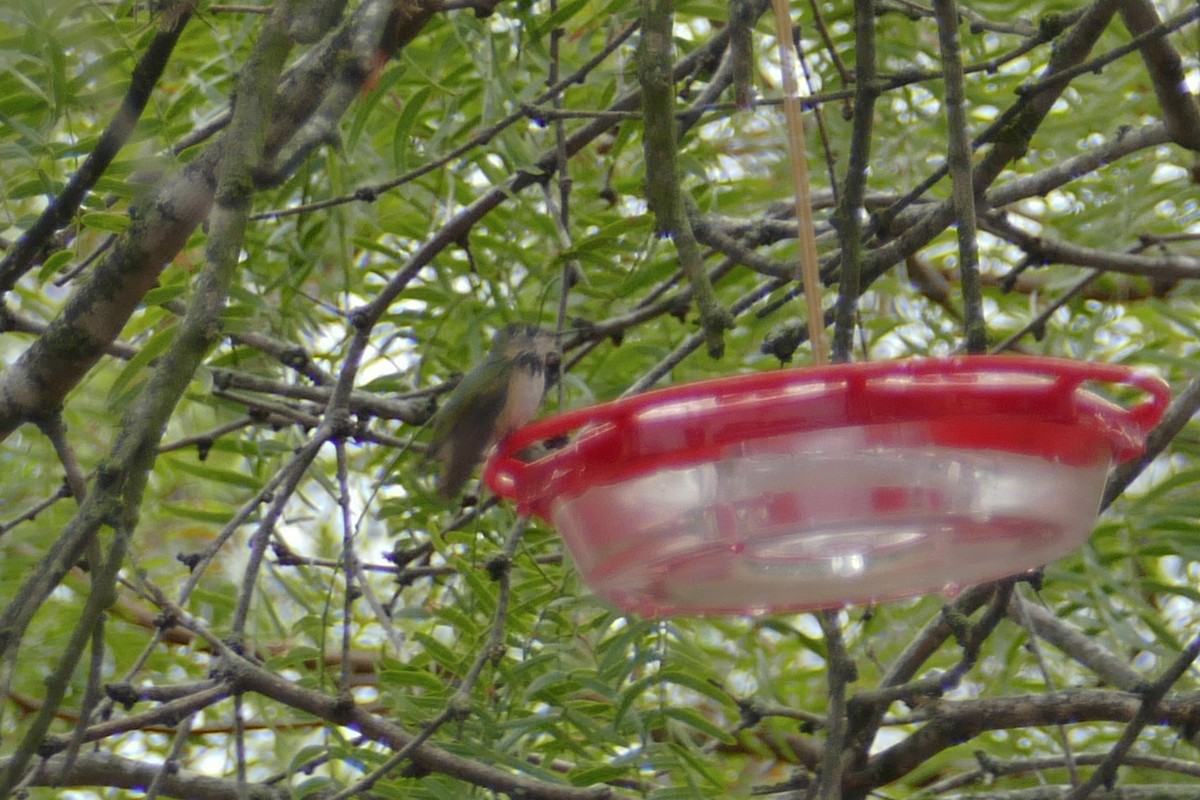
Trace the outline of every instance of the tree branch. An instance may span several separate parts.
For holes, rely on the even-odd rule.
[[[1162,24],[1154,5],[1148,0],[1127,0],[1120,5],[1119,13],[1130,33],[1137,37],[1152,31],[1162,31],[1160,35],[1141,44],[1140,50],[1157,96],[1167,130],[1172,140],[1181,146],[1196,151],[1200,151],[1200,111],[1195,98],[1188,90],[1180,56],[1166,37],[1167,29]]]
[[[0,296],[9,291],[42,253],[51,235],[69,222],[88,192],[107,169],[132,133],[151,95],[169,60],[177,42],[192,15],[190,3],[180,3],[180,12],[163,16],[165,26],[159,30],[133,70],[130,86],[117,113],[101,134],[95,147],[61,193],[51,201],[35,223],[25,231],[0,263]]]
[[[866,767],[845,776],[844,787],[861,791],[873,789],[900,778],[943,750],[970,740],[987,731],[1095,721],[1132,722],[1145,706],[1141,695],[1121,692],[1089,689],[1053,692],[1045,694],[957,701],[931,700],[920,707],[920,718],[926,721],[921,728],[900,742],[872,756]],[[1154,723],[1191,730],[1200,723],[1200,696],[1186,695],[1174,698],[1165,698],[1155,706]]]
[[[1200,258],[1170,253],[1152,256],[1086,247],[1034,235],[1000,217],[990,216],[981,221],[981,227],[990,233],[1014,243],[1027,253],[1037,262],[1043,264],[1060,263],[1092,268],[1100,271],[1139,275],[1157,280],[1200,280]]]
[[[192,232],[208,215],[216,188],[216,171],[225,158],[226,143],[232,139],[229,132],[130,208],[130,223],[92,273],[39,338],[0,377],[0,440],[45,408],[57,406],[107,350],[157,279],[161,270],[181,250]],[[386,4],[381,0],[362,4],[348,24],[307,53],[281,81],[265,152],[275,153],[317,108],[336,76],[352,62],[351,47],[365,37],[356,31],[371,30],[369,12]]]
[[[987,350],[987,332],[982,307],[982,291],[979,274],[976,211],[971,150],[967,126],[963,69],[958,31],[958,13],[956,0],[933,0],[937,20],[946,91],[944,103],[948,126],[947,162],[952,183],[952,198],[956,225],[963,306],[965,348],[968,353],[979,354]]]
[[[48,687],[47,699],[34,724],[29,727],[0,783],[0,795],[5,795],[20,781],[26,763],[52,720],[78,658],[103,610],[115,601],[115,583],[141,510],[142,497],[166,424],[217,332],[213,321],[218,319],[237,265],[253,189],[252,172],[262,157],[276,81],[291,43],[286,36],[286,6],[280,5],[267,23],[245,68],[230,134],[243,147],[230,149],[221,165],[217,188],[218,209],[211,226],[207,264],[198,277],[195,298],[169,349],[123,421],[113,452],[75,518],[55,543],[55,554],[39,562],[39,568],[20,590],[21,602],[11,604],[0,617],[0,659],[20,640],[36,608],[49,596],[103,523],[113,527],[115,534],[104,563],[96,568],[92,591]]]
[[[836,308],[832,353],[834,363],[851,361],[852,340],[857,318],[856,310],[860,289],[862,247],[862,228],[860,216],[863,207],[869,164],[875,105],[879,92],[876,82],[875,13],[873,0],[858,0],[855,4],[855,36],[856,46],[854,112],[854,123],[851,135],[849,160],[840,200],[836,212],[836,228],[841,251],[841,270]]]
[[[101,752],[81,752],[68,771],[65,755],[57,755],[39,762],[26,785],[37,787],[92,787],[103,786],[140,792],[157,780],[160,794],[182,800],[288,800],[292,796],[290,788],[258,785],[250,785],[246,794],[241,792],[235,780],[215,778],[186,770],[163,771],[160,765],[144,759],[132,759]],[[12,761],[12,757],[0,758],[0,770],[7,769]]]
[[[638,73],[642,94],[645,188],[648,206],[655,217],[658,235],[674,240],[682,268],[690,281],[710,357],[718,360],[724,352],[724,331],[732,326],[732,318],[720,305],[704,270],[699,248],[687,215],[676,162],[677,135],[674,110],[675,93],[672,78],[674,59],[673,35],[674,5],[672,0],[641,0],[642,30],[638,58]]]
[[[1200,636],[1190,642],[1157,680],[1143,688],[1141,702],[1136,714],[1123,731],[1121,737],[1113,746],[1105,759],[1085,783],[1075,788],[1066,796],[1065,800],[1086,800],[1101,786],[1111,788],[1125,755],[1135,743],[1144,728],[1156,720],[1160,710],[1160,704],[1167,693],[1191,666],[1200,654]]]

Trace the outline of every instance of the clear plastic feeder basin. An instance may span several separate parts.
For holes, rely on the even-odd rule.
[[[493,491],[554,524],[564,539],[585,581],[597,594],[623,609],[647,616],[757,613],[801,610],[949,590],[1035,568],[1068,552],[1088,538],[1110,465],[1137,456],[1170,400],[1168,386],[1152,374],[1118,366],[1024,357],[964,357],[784,370],[682,385],[553,417],[523,428],[502,442],[484,474]],[[528,461],[522,454],[543,442],[559,448]],[[1101,397],[1097,392],[1130,401],[1125,405]]]

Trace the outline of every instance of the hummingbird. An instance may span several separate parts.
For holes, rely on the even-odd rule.
[[[532,419],[540,406],[545,389],[547,364],[555,364],[559,356],[553,333],[534,326],[511,324],[496,331],[491,348],[485,359],[465,376],[442,404],[434,418],[429,454],[441,461],[442,471],[437,491],[444,500],[458,495],[489,448]]]

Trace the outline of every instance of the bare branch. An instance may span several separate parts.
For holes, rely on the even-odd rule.
[[[140,791],[156,781],[161,795],[188,800],[286,800],[291,797],[289,788],[253,785],[243,795],[235,781],[216,778],[186,770],[163,771],[159,765],[145,759],[130,759],[103,752],[84,752],[79,754],[71,768],[66,770],[65,756],[57,755],[41,761],[31,775],[29,786],[59,787],[66,786],[93,787],[98,786]],[[0,770],[8,767],[12,757],[0,758]]]

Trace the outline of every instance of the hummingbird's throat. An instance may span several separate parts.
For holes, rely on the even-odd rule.
[[[527,370],[535,375],[543,374],[545,367],[544,359],[534,352],[523,352],[516,355],[514,359],[514,368]]]

